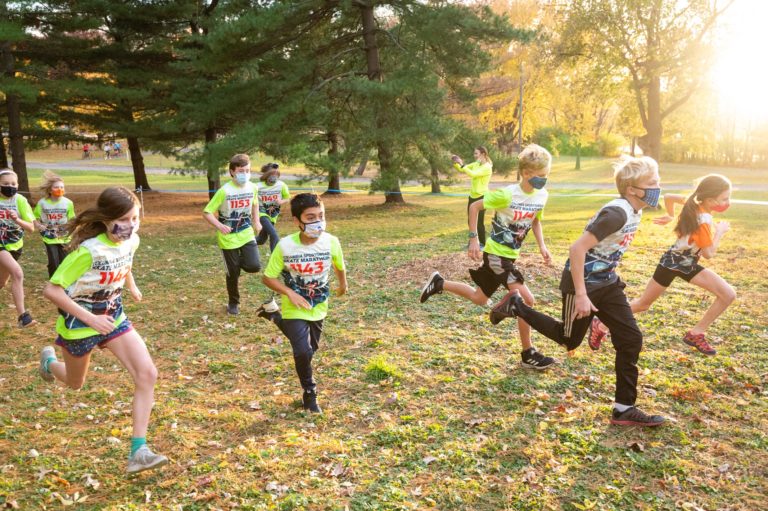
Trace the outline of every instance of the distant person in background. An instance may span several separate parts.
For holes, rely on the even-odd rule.
[[[106,142],[103,146],[104,155],[104,159],[107,160],[111,158],[112,145],[110,142]]]
[[[483,200],[484,196],[488,189],[492,173],[492,168],[493,164],[486,148],[482,146],[477,146],[474,151],[474,157],[476,161],[465,165],[463,161],[458,155],[452,155],[453,166],[460,172],[467,174],[471,179],[471,186],[469,195],[468,208],[475,202]],[[486,236],[484,220],[484,210],[480,210],[478,219],[477,232],[481,250],[485,246]]]
[[[90,154],[91,147],[88,143],[84,143],[82,147],[82,158],[85,159],[90,159],[91,157],[91,152]]]
[[[115,141],[113,144],[113,153],[115,158],[119,158],[122,154],[121,150],[123,148],[122,147],[119,141]]]
[[[43,180],[40,190],[46,195],[39,200],[34,209],[35,226],[40,231],[47,254],[48,264],[48,274],[50,278],[66,256],[65,246],[71,241],[67,227],[68,222],[75,217],[74,207],[72,201],[65,197],[65,186],[61,177],[50,171],[44,171]]]

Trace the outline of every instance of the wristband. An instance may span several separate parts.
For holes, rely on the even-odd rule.
[[[478,237],[478,233],[476,232],[469,232],[468,237],[471,238],[476,238]]]

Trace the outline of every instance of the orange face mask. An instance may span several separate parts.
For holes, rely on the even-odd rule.
[[[51,195],[54,197],[60,197],[64,196],[65,192],[66,191],[62,188],[60,189],[54,189],[51,191]]]

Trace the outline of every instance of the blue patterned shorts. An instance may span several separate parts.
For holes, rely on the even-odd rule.
[[[56,337],[55,343],[60,346],[72,355],[76,357],[81,357],[88,354],[97,346],[102,350],[108,342],[123,335],[133,329],[131,322],[126,318],[117,328],[108,334],[104,335],[100,334],[80,339],[68,340],[64,339],[60,335]]]

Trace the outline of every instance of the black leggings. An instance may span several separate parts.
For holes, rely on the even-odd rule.
[[[485,210],[481,209],[478,216],[477,230],[478,236],[478,240],[481,245],[484,245],[486,240],[486,234],[484,222],[484,218]],[[469,207],[475,202],[484,200],[484,195],[476,198],[469,197],[467,209],[469,212]]]
[[[250,273],[255,273],[261,271],[261,265],[259,256],[258,247],[254,239],[236,249],[222,249],[226,270],[226,281],[229,303],[231,305],[236,305],[240,303],[240,297],[238,283],[241,270]]]
[[[52,277],[58,267],[64,259],[67,254],[63,244],[47,244],[46,242],[45,246],[48,262],[47,266],[49,278]]]
[[[308,391],[316,391],[316,383],[313,377],[313,372],[311,364],[314,353],[319,349],[319,342],[322,334],[323,320],[311,321],[300,319],[283,319],[280,313],[273,313],[270,318],[290,341],[292,347],[296,371],[303,390]]]
[[[623,282],[618,281],[605,287],[589,292],[588,297],[594,306],[598,309],[597,316],[609,329],[616,353],[615,360],[616,386],[615,401],[621,404],[631,406],[636,403],[638,372],[637,364],[642,347],[643,339],[623,290],[625,286]],[[562,322],[522,304],[518,316],[528,323],[535,330],[571,350],[580,346],[595,313],[579,319],[574,318],[575,295],[563,292]]]

